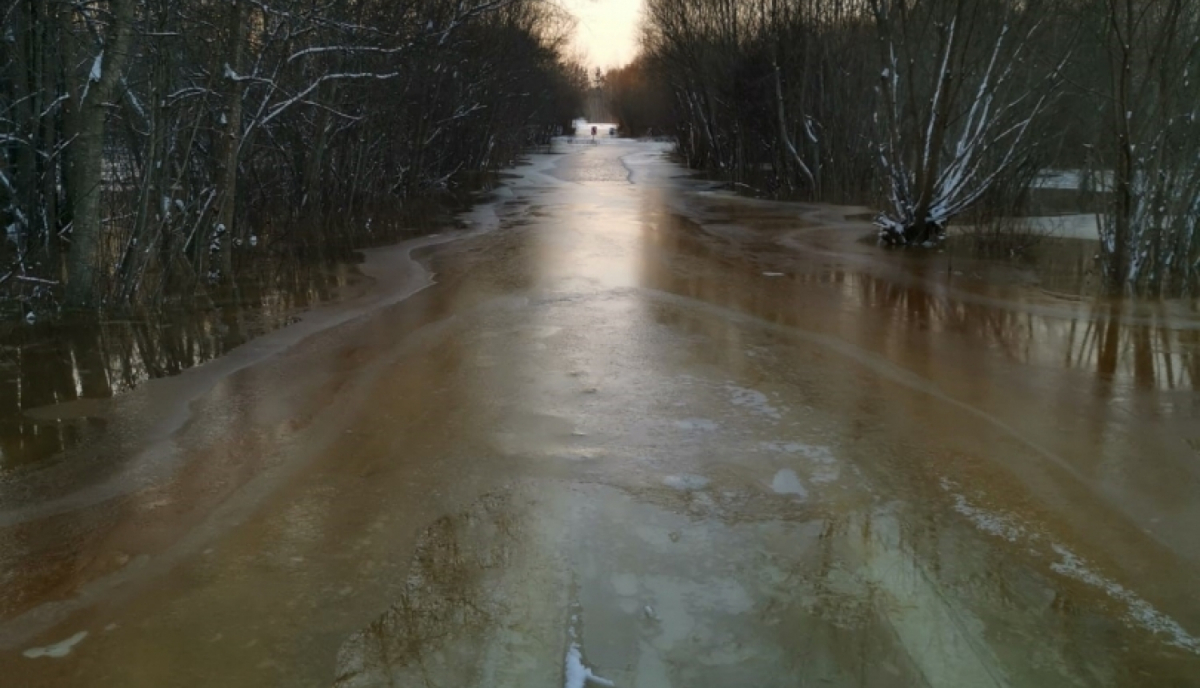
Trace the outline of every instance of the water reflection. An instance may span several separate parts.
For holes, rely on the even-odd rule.
[[[1002,266],[962,265],[947,273],[943,255],[885,253],[858,241],[852,227],[812,227],[786,234],[767,232],[726,242],[719,233],[653,204],[646,204],[639,280],[647,287],[729,310],[696,325],[715,344],[710,353],[725,365],[748,356],[742,329],[734,314],[742,312],[775,325],[776,335],[819,345],[802,349],[803,356],[774,363],[820,374],[838,361],[852,365],[821,378],[827,386],[820,405],[839,406],[847,424],[866,423],[847,430],[857,437],[873,424],[914,430],[906,441],[926,443],[925,435],[960,439],[966,452],[944,465],[970,472],[976,457],[998,452],[980,432],[1012,447],[1003,463],[1019,483],[1007,489],[1038,492],[1093,545],[1110,551],[1146,535],[1178,556],[1200,556],[1200,544],[1189,529],[1177,526],[1197,517],[1195,459],[1200,443],[1195,424],[1200,325],[1189,302],[1067,297],[1045,293],[1036,282],[978,280],[971,275]],[[1123,534],[1095,529],[1096,514],[1105,514]],[[971,433],[964,430],[966,420],[983,422]],[[862,394],[855,406],[844,397]],[[909,391],[896,397],[896,385]],[[1035,264],[1021,270],[1049,269]]]
[[[938,334],[968,338],[973,356],[995,355],[1010,363],[1078,371],[1094,375],[1108,395],[1119,395],[1123,389],[1193,391],[1200,371],[1200,325],[1189,303],[1058,296],[1046,283],[1077,292],[1091,274],[1086,241],[1062,241],[1042,246],[1019,271],[1038,275],[1029,286],[990,272],[1014,272],[1011,266],[978,260],[965,266],[938,256],[888,254],[876,262],[863,258],[865,251],[855,235],[840,238],[841,246],[819,234],[812,241],[821,244],[821,252],[784,254],[771,241],[738,239],[735,246],[721,245],[692,219],[651,207],[643,238],[642,282],[647,286],[752,314],[777,324],[834,334],[910,365],[915,372],[930,372],[962,355],[960,349],[939,343]],[[786,274],[763,273],[764,265],[777,265]],[[758,219],[752,214],[748,226],[757,228]]]
[[[277,267],[253,283],[240,284],[236,300],[213,309],[148,315],[135,318],[97,322],[48,322],[30,326],[15,326],[0,334],[0,452],[0,474],[32,464],[85,442],[103,430],[104,422],[90,405],[80,405],[66,418],[45,419],[26,415],[27,410],[81,400],[103,400],[130,390],[147,380],[175,375],[221,355],[252,338],[287,325],[302,309],[337,298],[347,286],[360,279],[351,264],[337,263],[330,267],[293,265],[287,271]]]
[[[1200,628],[1193,598],[1197,481],[1152,417],[1169,412],[1160,379],[1190,390],[1192,376],[1180,376],[1191,321],[1177,307],[1061,299],[1017,282],[975,279],[983,267],[878,252],[809,222],[749,214],[749,229],[700,227],[667,209],[678,192],[608,182],[537,189],[498,208],[504,229],[432,253],[437,285],[247,374],[232,376],[192,404],[190,429],[172,438],[187,453],[169,479],[122,500],[16,526],[0,539],[0,570],[15,571],[0,592],[0,613],[13,616],[50,600],[68,600],[86,581],[144,555],[159,572],[118,588],[128,601],[81,604],[94,635],[67,661],[83,682],[123,686],[205,681],[229,685],[309,685],[337,676],[338,685],[562,685],[564,639],[578,629],[588,664],[619,685],[649,685],[650,666],[670,685],[782,685],[805,677],[829,685],[983,685],[996,675],[1015,685],[1187,683],[1195,667],[1131,615],[1142,599],[1188,629]],[[93,337],[71,348],[57,386],[69,395],[88,348],[107,341]],[[188,333],[192,349],[221,349],[216,323]],[[57,663],[17,661],[13,668],[53,681]],[[785,467],[808,491],[779,494],[772,479]],[[799,230],[811,249],[781,250],[777,238]],[[478,673],[481,666],[539,674],[532,680]],[[141,368],[165,360],[128,339]],[[206,535],[193,519],[215,511],[219,532]],[[1086,485],[1053,472],[1063,463],[1095,481]],[[1066,546],[1087,568],[1055,569],[1067,561],[1054,545]],[[579,599],[581,624],[568,623],[568,596]],[[113,412],[108,437],[125,435]],[[1110,581],[1138,595],[1113,597]]]

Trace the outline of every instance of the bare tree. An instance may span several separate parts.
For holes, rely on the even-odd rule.
[[[872,0],[872,8],[879,28],[883,67],[880,76],[878,157],[885,173],[889,208],[877,217],[881,241],[893,245],[934,242],[942,239],[949,221],[975,204],[1027,156],[1034,138],[1030,129],[1060,85],[1061,61],[1042,62],[1030,49],[1044,17],[1045,5],[1036,2],[1017,5],[969,0],[934,0],[914,5],[898,0]]]
[[[1200,113],[1200,7],[1187,0],[1099,0],[1086,4],[1081,21],[1091,25],[1100,49],[1103,82],[1090,91],[1104,117],[1095,173],[1110,201],[1100,224],[1105,273],[1112,285],[1125,289],[1177,292],[1193,289],[1200,267]]]
[[[217,5],[204,0],[0,0],[3,34],[0,51],[0,222],[10,239],[0,256],[11,268],[0,272],[0,288],[23,301],[60,297],[70,306],[111,309],[160,305],[168,300],[209,295],[214,284],[227,286],[287,252],[368,241],[379,226],[397,225],[411,199],[446,193],[512,161],[530,142],[541,139],[571,117],[579,99],[563,49],[569,25],[562,10],[539,0],[438,0],[329,2],[234,0]]]
[[[134,15],[134,0],[112,0],[104,11],[83,5],[73,5],[74,19],[88,26],[95,40],[76,48],[76,62],[89,65],[81,82],[69,83],[69,93],[77,104],[69,125],[72,139],[68,157],[67,176],[71,203],[73,248],[68,265],[67,301],[73,305],[89,305],[95,295],[94,256],[99,245],[101,226],[101,185],[103,179],[106,107],[119,83],[130,54]]]
[[[861,3],[853,0],[700,0],[651,0],[647,5],[643,42],[648,71],[663,80],[674,101],[673,121],[681,152],[690,165],[719,172],[738,185],[751,186],[778,196],[859,201],[872,188],[876,171],[869,143],[872,81],[869,56],[870,18]]]

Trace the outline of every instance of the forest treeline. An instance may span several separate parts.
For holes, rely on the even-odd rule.
[[[356,237],[397,217],[404,206],[503,167],[531,143],[543,142],[576,113],[588,76],[563,58],[571,23],[560,8],[540,0],[182,0],[0,0],[0,225],[6,229],[0,290],[29,309],[41,303],[105,309],[158,306],[169,300],[220,290],[271,252],[300,244],[355,243]]]
[[[1195,288],[1200,264],[1200,3],[1188,0],[646,0],[642,56],[626,68],[609,72],[606,79],[613,110],[628,130],[672,131],[686,163],[778,197],[868,204],[879,209],[880,240],[892,245],[937,244],[950,221],[963,215],[1010,214],[1021,207],[1038,175],[1049,169],[1071,170],[1102,198],[1101,243],[1103,269],[1112,286],[1172,293]]]

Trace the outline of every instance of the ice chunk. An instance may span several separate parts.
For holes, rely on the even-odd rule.
[[[598,676],[589,668],[583,664],[581,652],[577,643],[572,643],[568,649],[565,664],[565,688],[584,688],[585,684],[590,681],[595,684],[605,686],[616,686],[613,682]]]
[[[24,651],[23,655],[28,658],[37,658],[42,657],[61,658],[66,656],[70,653],[74,646],[86,638],[88,631],[80,631],[74,635],[58,643],[38,648],[31,648]]]
[[[771,486],[774,492],[778,494],[788,494],[795,495],[803,499],[807,497],[807,491],[796,473],[790,469],[781,469],[774,476]]]

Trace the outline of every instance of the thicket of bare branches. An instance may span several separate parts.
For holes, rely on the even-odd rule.
[[[1081,68],[1076,78],[1098,113],[1097,141],[1091,161],[1093,174],[1107,194],[1108,206],[1101,223],[1101,242],[1105,273],[1111,283],[1129,289],[1176,293],[1194,289],[1200,272],[1200,81],[1200,5],[1192,0],[1093,0],[1082,4],[1077,20],[1090,31],[1089,69]]]
[[[874,26],[858,0],[647,0],[642,47],[649,67],[659,74],[673,102],[680,152],[690,165],[719,172],[735,182],[764,187],[770,194],[830,200],[860,200],[873,189],[878,169],[869,150],[875,101]]]
[[[0,7],[0,222],[8,236],[0,282],[19,298],[64,297],[70,305],[113,308],[151,305],[231,283],[231,278],[283,244],[346,241],[391,217],[405,203],[506,164],[529,143],[547,138],[576,112],[579,84],[560,56],[569,22],[558,9],[537,0],[281,0],[270,4],[251,0],[6,0]]]
[[[656,73],[652,65],[643,55],[629,64],[617,69],[611,69],[604,76],[604,90],[608,112],[617,119],[626,135],[635,137],[664,135],[675,131],[676,123],[672,110],[670,96],[662,86],[662,76]]]
[[[868,3],[851,0],[652,0],[648,3],[644,49],[675,98],[681,149],[690,164],[719,171],[742,183],[756,180],[777,195],[860,202],[874,197],[882,186],[890,207],[880,217],[881,235],[891,243],[923,242],[938,235],[947,221],[987,193],[1004,171],[1020,161],[1034,135],[1027,131],[1033,117],[1046,107],[1052,78],[1034,73],[1043,52],[1031,44],[1046,13],[1042,2],[1014,4],[1001,0],[872,0]]]
[[[1200,272],[1200,112],[1200,3],[1183,0],[647,0],[642,70],[671,95],[672,112],[662,120],[675,125],[681,154],[689,164],[777,195],[882,205],[878,220],[881,241],[892,245],[935,244],[956,216],[1020,202],[1043,168],[1073,169],[1081,179],[1094,180],[1108,206],[1100,221],[1104,271],[1113,287],[1176,292],[1194,287]]]
[[[1010,180],[1032,154],[1040,133],[1036,119],[1047,110],[1061,82],[1062,57],[1054,53],[1048,61],[1045,46],[1039,45],[1041,31],[1052,26],[1053,9],[1038,0],[1018,4],[983,0],[948,0],[910,4],[894,0],[870,0],[880,34],[881,96],[877,149],[887,191],[888,206],[877,218],[882,241],[896,245],[937,241],[944,237],[948,223]]]

